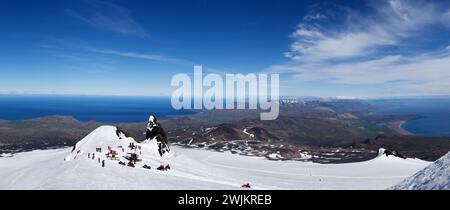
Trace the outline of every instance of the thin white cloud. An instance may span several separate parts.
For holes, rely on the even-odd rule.
[[[293,40],[290,50],[284,54],[292,60],[286,64],[271,66],[267,71],[290,73],[298,82],[319,81],[332,85],[378,85],[381,93],[383,88],[390,89],[396,89],[401,94],[407,95],[414,94],[450,94],[450,55],[447,42],[436,48],[429,47],[415,48],[416,41],[426,40],[428,35],[433,33],[432,27],[445,26],[449,10],[448,5],[422,1],[413,1],[391,0],[380,4],[379,1],[374,1],[373,11],[369,14],[364,14],[348,9],[339,9],[343,21],[331,24],[325,19],[312,19],[308,13],[291,36]],[[387,49],[396,49],[391,52]]]
[[[447,26],[448,27],[450,27],[450,9],[446,11],[442,16],[442,20],[443,24]]]
[[[301,25],[294,35],[296,37],[296,41],[291,46],[291,52],[286,53],[287,57],[300,61],[320,61],[326,59],[338,59],[356,57],[367,55],[373,48],[383,46],[395,44],[395,40],[391,39],[378,33],[362,32],[348,32],[333,36],[325,35],[315,29],[306,29]]]
[[[319,61],[327,59],[344,59],[365,56],[385,47],[396,46],[404,39],[409,37],[420,36],[420,32],[428,29],[425,27],[435,24],[444,24],[446,16],[439,11],[438,6],[430,3],[395,0],[391,0],[384,3],[378,3],[373,12],[373,16],[369,18],[367,14],[352,10],[339,8],[340,18],[314,18],[318,13],[309,14],[305,15],[304,20],[291,35],[293,42],[289,51],[285,53],[286,57],[299,61],[307,62],[314,61]]]
[[[361,85],[379,85],[381,93],[383,88],[390,87],[389,89],[398,88],[403,94],[407,95],[412,93],[417,94],[435,94],[439,95],[450,94],[450,55],[423,55],[411,57],[393,56],[387,56],[379,59],[357,62],[352,62],[337,64],[288,64],[284,66],[274,66],[269,69],[274,72],[281,71],[293,73],[294,77],[298,82],[321,81],[330,84]]]
[[[146,38],[150,38],[150,36],[143,28],[133,17],[130,11],[127,9],[111,2],[101,1],[90,1],[89,4],[90,9],[79,11],[70,8],[65,10],[65,14],[88,24],[94,27],[113,32],[123,36],[134,37]]]
[[[59,44],[47,44],[39,45],[40,48],[51,50],[55,50],[52,55],[62,59],[65,59],[72,62],[80,62],[84,63],[88,62],[102,64],[97,61],[110,62],[115,60],[104,60],[105,56],[114,56],[124,58],[128,58],[146,60],[158,62],[165,63],[188,66],[193,66],[195,63],[189,60],[164,56],[165,55],[138,52],[118,50],[111,49],[99,48],[87,43],[79,43],[63,42]]]
[[[176,64],[181,65],[193,65],[193,62],[186,60],[174,58],[167,57],[159,55],[153,54],[147,54],[132,52],[121,51],[111,50],[98,49],[92,48],[88,48],[87,51],[95,53],[100,53],[100,54],[117,56],[121,57],[139,59],[155,61],[160,62]]]
[[[308,21],[315,20],[322,20],[327,18],[327,16],[323,14],[319,13],[314,13],[312,14],[307,14],[304,18],[304,20]]]

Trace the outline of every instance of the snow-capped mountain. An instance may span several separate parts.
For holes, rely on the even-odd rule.
[[[37,150],[0,158],[0,189],[242,189],[241,185],[249,183],[252,189],[384,189],[408,177],[427,166],[429,162],[416,159],[403,159],[392,156],[381,155],[369,161],[345,164],[321,164],[309,162],[291,161],[271,161],[261,157],[253,157],[234,155],[229,152],[217,152],[200,149],[192,149],[172,146],[171,151],[161,157],[157,150],[157,144],[155,140],[149,140],[139,143],[128,137],[114,126],[101,126],[70,148],[50,150]],[[169,170],[156,170],[161,165],[171,165]],[[132,154],[136,154],[135,161],[130,161]],[[128,166],[129,162],[134,163],[132,167]]]
[[[416,190],[450,190],[450,152],[444,156],[417,173],[403,181],[397,185],[393,186],[391,189]]]

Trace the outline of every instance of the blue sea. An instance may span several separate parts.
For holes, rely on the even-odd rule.
[[[439,136],[450,136],[450,97],[444,97],[442,98],[427,98],[405,99],[392,99],[374,100],[370,100],[369,103],[375,106],[378,110],[374,114],[389,115],[419,115],[418,119],[406,122],[402,127],[406,130],[417,135],[438,137]]]
[[[195,113],[193,111],[185,110],[173,110],[169,97],[117,97],[95,96],[0,96],[0,119],[5,120],[19,120],[28,119],[53,115],[60,115],[71,116],[81,121],[95,121],[104,123],[133,122],[145,122],[150,114],[154,114],[159,118],[165,118],[171,116],[187,115]]]
[[[150,114],[154,114],[159,118],[166,118],[170,116],[177,116],[194,114],[194,111],[186,110],[173,110],[169,97],[118,97],[96,96],[0,96],[0,120],[20,120],[53,115],[59,115],[72,116],[81,121],[89,121],[91,120],[103,123],[134,122],[142,122],[146,120]],[[417,135],[432,136],[450,136],[450,97],[446,98],[403,99],[368,100],[368,102],[376,108],[375,114],[386,115],[417,115],[421,117],[417,119],[409,121],[404,124],[403,128]]]

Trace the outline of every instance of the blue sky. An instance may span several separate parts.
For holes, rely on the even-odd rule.
[[[60,0],[56,1],[0,0],[0,74],[0,94],[77,94],[100,95],[145,95],[158,96],[171,94],[170,79],[174,74],[182,72],[191,73],[194,64],[203,65],[207,72],[232,73],[281,73],[280,95],[338,97],[373,97],[427,95],[450,95],[450,1],[362,1],[284,1],[192,0],[188,1],[160,0],[156,1],[146,0],[102,0]]]

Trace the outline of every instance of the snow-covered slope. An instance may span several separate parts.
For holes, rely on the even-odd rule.
[[[434,162],[424,169],[418,172],[414,175],[401,182],[401,183],[392,187],[391,189],[416,190],[450,190],[450,152],[441,158]]]
[[[131,138],[119,138],[116,134],[117,128],[110,126],[102,126],[83,139],[73,148],[29,152],[16,154],[10,158],[0,158],[0,189],[216,189],[240,189],[241,184],[250,183],[253,189],[384,189],[408,177],[427,166],[429,162],[413,159],[402,159],[391,156],[380,156],[370,161],[346,164],[320,164],[308,162],[290,161],[270,161],[263,158],[250,157],[209,151],[198,149],[189,149],[178,147],[171,147],[171,153],[160,157],[156,149],[157,147],[155,140],[137,143]],[[142,161],[137,163],[135,168],[119,165],[117,161],[106,159],[105,154],[108,146],[116,150],[121,161],[125,161],[124,156],[134,151],[127,147],[131,142],[142,148],[135,152],[140,154]],[[172,170],[164,171],[159,171],[155,169],[162,164],[170,164]],[[105,161],[105,168],[98,162],[98,157]],[[95,159],[88,158],[88,153],[95,153]],[[142,168],[143,164],[151,166],[150,170]],[[102,148],[102,152],[96,152],[96,148]]]
[[[117,128],[112,126],[101,126],[95,130],[90,134],[76,144],[72,151],[65,159],[66,161],[70,161],[75,159],[79,156],[86,157],[88,153],[93,153],[101,156],[102,159],[106,159],[101,155],[106,153],[108,147],[112,148],[121,156],[125,155],[130,152],[135,152],[135,150],[132,150],[128,147],[130,143],[141,146],[141,150],[144,155],[149,155],[155,158],[158,156],[157,144],[155,140],[148,140],[143,142],[139,144],[132,138],[126,137],[123,133],[117,132]],[[169,153],[164,155],[164,157],[173,157],[173,153]],[[96,152],[96,148],[102,148],[103,153]],[[124,152],[122,152],[121,148],[124,148]]]

